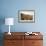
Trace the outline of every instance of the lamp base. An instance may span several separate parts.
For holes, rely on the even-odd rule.
[[[12,35],[10,34],[12,33],[8,32],[9,35]]]

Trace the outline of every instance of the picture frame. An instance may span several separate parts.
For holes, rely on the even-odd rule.
[[[19,10],[18,13],[18,22],[27,23],[34,23],[35,21],[35,10]]]

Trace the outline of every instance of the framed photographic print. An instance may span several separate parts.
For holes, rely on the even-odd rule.
[[[35,10],[19,10],[18,13],[18,21],[21,22],[28,23],[29,22],[34,23],[35,21]]]

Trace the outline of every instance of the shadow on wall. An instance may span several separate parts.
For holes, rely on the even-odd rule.
[[[4,16],[0,16],[0,46],[3,46],[3,34],[5,33],[2,33],[2,26],[5,22],[5,17]]]
[[[5,22],[5,17],[4,16],[0,16],[0,33],[2,33],[2,29],[1,31],[2,27],[2,26]]]

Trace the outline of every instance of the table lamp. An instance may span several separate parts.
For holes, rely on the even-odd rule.
[[[9,25],[9,29],[8,34],[11,35],[10,30],[10,26],[13,25],[14,25],[14,18],[5,18],[5,25]]]

